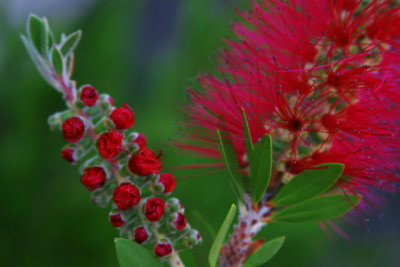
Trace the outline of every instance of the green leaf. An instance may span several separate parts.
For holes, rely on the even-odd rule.
[[[285,236],[281,236],[281,237],[276,238],[269,241],[265,243],[257,250],[252,254],[249,257],[244,265],[244,267],[252,267],[259,266],[266,263],[279,251],[283,244],[285,240]]]
[[[332,163],[328,163],[317,166],[318,167],[324,167],[322,168],[314,169],[310,169],[306,170],[292,178],[289,183],[282,188],[271,201],[272,204],[277,205],[289,205],[298,203],[324,193],[333,186],[342,174],[344,168],[344,164]]]
[[[251,188],[252,202],[256,204],[260,201],[265,193],[270,181],[272,166],[272,144],[271,137],[267,134],[262,137],[259,142],[256,143],[253,153],[249,159],[250,167],[250,174]]]
[[[60,50],[63,56],[68,57],[74,50],[78,44],[81,38],[82,33],[81,30],[79,30],[70,34],[66,39],[61,45]]]
[[[237,171],[240,169],[236,156],[235,151],[230,139],[226,140],[222,140],[221,134],[218,129],[217,132],[219,143],[219,147],[221,155],[224,161],[225,165],[228,170],[233,186],[238,197],[238,199],[242,201],[242,197],[246,191],[247,185],[245,178]]]
[[[360,200],[357,196],[353,195],[347,195],[336,194],[332,195],[324,196],[311,199],[292,206],[278,211],[272,214],[270,221],[293,222],[317,222],[332,219],[344,214],[350,210],[358,204]]]
[[[146,248],[132,241],[126,239],[120,238],[115,238],[115,245],[118,261],[121,267],[133,267],[131,266],[139,267],[145,267],[152,266],[157,267],[157,266],[161,267],[164,265],[160,261],[153,256]]]
[[[35,15],[31,14],[30,14],[28,19],[27,30],[29,39],[31,40],[35,48],[38,52],[40,54],[44,57],[47,53],[47,39],[46,22]]]
[[[235,204],[232,204],[232,205],[223,223],[222,224],[214,241],[209,252],[209,258],[208,256],[209,263],[211,267],[215,267],[217,263],[220,250],[225,240],[228,231],[231,225],[236,213],[236,209],[237,209]]]
[[[56,47],[52,47],[51,58],[52,64],[54,68],[54,69],[58,75],[62,75],[63,69],[63,60],[62,56],[60,52]]]
[[[249,158],[252,153],[254,148],[250,131],[247,119],[247,117],[243,108],[242,107],[243,124],[244,138],[246,149],[246,151]]]

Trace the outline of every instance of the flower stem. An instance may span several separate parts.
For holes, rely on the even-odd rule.
[[[239,204],[239,210],[240,212],[238,220],[238,224],[234,226],[234,233],[230,236],[229,240],[225,243],[220,252],[220,267],[238,267],[243,266],[249,256],[261,246],[264,241],[262,239],[253,241],[253,237],[267,224],[267,220],[271,213],[271,209],[267,204],[265,197],[257,206],[251,204],[250,197],[246,196],[245,200],[245,204]]]
[[[184,265],[178,253],[179,252],[174,251],[170,256],[169,261],[170,266],[173,267],[184,267]]]

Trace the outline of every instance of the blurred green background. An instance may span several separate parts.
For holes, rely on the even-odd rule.
[[[214,56],[223,39],[231,35],[229,29],[230,21],[239,19],[233,8],[250,6],[248,1],[230,0],[150,0],[146,1],[66,0],[0,0],[0,167],[0,203],[1,207],[0,248],[0,266],[117,266],[113,243],[113,238],[119,234],[108,222],[108,210],[99,208],[91,203],[89,192],[80,184],[77,168],[66,163],[58,156],[64,143],[61,134],[50,131],[46,121],[49,115],[64,108],[61,96],[40,77],[24,48],[19,35],[25,32],[25,21],[29,11],[48,18],[54,33],[71,32],[78,28],[83,30],[83,38],[77,50],[74,78],[80,84],[91,83],[101,92],[106,92],[113,96],[116,104],[128,103],[134,108],[137,119],[135,129],[146,134],[151,148],[162,148],[164,152],[164,167],[200,162],[194,158],[187,158],[170,146],[170,139],[176,137],[180,129],[177,123],[184,120],[182,108],[188,102],[185,88],[189,86],[197,88],[196,77],[199,71],[213,71]],[[400,250],[400,197],[387,196],[389,202],[382,214],[368,219],[368,225],[349,223],[346,229],[353,241],[346,241],[335,235],[331,239],[316,225],[272,224],[259,235],[267,239],[285,234],[288,238],[283,248],[268,266],[398,266],[398,254]],[[179,180],[175,195],[182,200],[191,224],[202,232],[204,242],[199,248],[181,253],[188,266],[207,266],[207,254],[212,238],[234,199],[225,173],[205,174],[204,170],[196,171],[176,171]]]

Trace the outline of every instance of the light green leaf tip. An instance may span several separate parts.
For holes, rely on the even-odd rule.
[[[227,215],[222,224],[214,241],[209,252],[208,260],[211,267],[215,267],[217,263],[220,251],[222,246],[224,242],[229,229],[235,216],[237,208],[235,204],[232,204],[232,205]]]

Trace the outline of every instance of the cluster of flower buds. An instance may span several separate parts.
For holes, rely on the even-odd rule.
[[[169,197],[170,193],[175,189],[176,182],[174,175],[167,173],[161,173],[162,166],[161,151],[157,153],[147,147],[147,141],[143,134],[131,130],[135,120],[134,112],[129,105],[125,104],[121,107],[114,107],[112,98],[106,94],[100,94],[92,85],[85,85],[76,90],[75,82],[70,80],[73,61],[72,49],[64,51],[65,46],[74,48],[79,40],[80,32],[76,32],[67,37],[63,36],[60,44],[52,43],[51,37],[45,40],[45,44],[40,43],[35,36],[50,36],[50,31],[46,20],[31,16],[28,22],[28,37],[23,39],[32,58],[44,78],[59,91],[63,93],[68,109],[50,116],[48,120],[51,129],[62,131],[64,139],[68,143],[61,151],[62,158],[71,163],[82,163],[80,168],[81,182],[92,194],[92,199],[95,204],[101,207],[111,206],[109,220],[112,225],[120,230],[121,236],[135,241],[140,244],[154,243],[154,253],[160,257],[166,257],[175,251],[191,247],[198,244],[201,240],[199,233],[188,224],[184,212],[184,208],[178,199]]]

